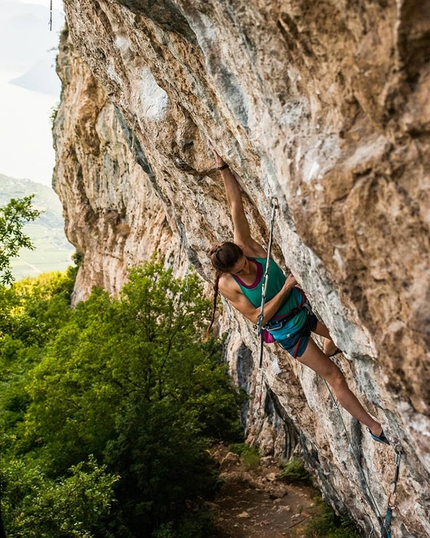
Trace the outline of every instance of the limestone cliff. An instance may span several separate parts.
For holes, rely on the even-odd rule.
[[[430,535],[430,396],[429,392],[430,294],[429,246],[430,138],[430,0],[337,0],[224,0],[64,0],[70,35],[63,32],[59,65],[64,91],[55,126],[57,161],[54,183],[66,209],[68,237],[84,258],[76,286],[76,301],[86,295],[94,283],[116,292],[124,282],[128,267],[145,259],[158,248],[180,272],[189,262],[209,282],[213,277],[206,253],[213,243],[233,236],[220,179],[206,143],[208,136],[241,180],[254,237],[266,242],[272,196],[280,203],[275,229],[276,258],[294,274],[344,354],[338,360],[352,388],[372,414],[380,419],[389,438],[400,443],[404,451],[393,528],[395,538],[424,538]],[[258,372],[258,343],[253,326],[227,307],[221,323],[230,328],[229,364],[236,381],[253,395],[263,386],[265,405],[260,409],[258,396],[251,401],[244,417],[249,438],[259,443],[265,452],[288,453],[298,439],[326,495],[337,508],[349,511],[366,531],[380,527],[376,518],[384,513],[394,469],[394,453],[390,448],[375,444],[350,416],[334,407],[323,381],[277,348],[266,349],[262,384]],[[349,451],[342,420],[356,447],[357,458]]]

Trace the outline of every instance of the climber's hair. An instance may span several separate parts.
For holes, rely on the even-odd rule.
[[[228,273],[241,258],[243,255],[243,250],[233,242],[227,241],[215,246],[210,250],[209,255],[212,264],[216,271],[215,281],[214,285],[213,308],[211,321],[206,333],[205,341],[209,338],[212,327],[214,323],[215,319],[219,289],[219,280],[223,273]]]

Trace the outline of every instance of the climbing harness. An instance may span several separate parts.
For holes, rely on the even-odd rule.
[[[262,293],[262,297],[261,302],[260,311],[257,322],[257,328],[260,335],[260,350],[259,367],[261,370],[263,358],[264,340],[264,330],[262,325],[264,317],[264,308],[266,300],[266,296],[268,279],[269,273],[271,252],[273,239],[273,231],[276,213],[278,206],[278,201],[276,197],[272,197],[271,203],[272,207],[272,211],[270,225],[269,239],[267,251],[266,266],[265,271],[263,276]]]
[[[361,473],[363,482],[367,491],[367,494],[370,501],[369,503],[381,524],[381,538],[393,538],[391,532],[391,522],[396,493],[397,485],[399,477],[401,458],[403,452],[400,445],[396,445],[394,449],[396,453],[396,458],[395,462],[396,466],[394,479],[392,483],[392,490],[388,498],[387,505],[387,513],[384,519],[381,514],[369,486],[355,449],[349,434],[341,412],[339,404],[334,396],[332,391],[325,378],[324,381],[331,397],[335,409],[337,409],[355,462]],[[373,535],[374,530],[373,525],[369,534],[369,538]]]
[[[403,452],[401,447],[402,446],[398,445],[394,448],[396,452],[396,465],[394,479],[392,482],[392,489],[389,495],[387,502],[387,512],[384,520],[381,526],[381,534],[382,538],[392,538],[391,529],[391,524],[393,509],[395,508],[395,504],[397,484],[399,479],[400,469],[401,460]]]

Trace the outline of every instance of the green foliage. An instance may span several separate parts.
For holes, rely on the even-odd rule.
[[[2,374],[0,381],[0,431],[8,432],[0,442],[0,448],[4,450],[9,441],[15,443],[10,435],[14,427],[23,420],[30,398],[28,391],[29,375],[31,368],[39,362],[44,354],[46,345],[67,321],[71,313],[70,300],[74,282],[74,270],[70,268],[65,274],[55,273],[46,274],[33,279],[28,279],[14,283],[10,288],[0,287],[0,302],[2,306],[0,313],[0,366]]]
[[[67,476],[54,480],[46,476],[36,467],[28,467],[23,461],[12,460],[3,472],[3,485],[7,492],[5,507],[6,523],[9,538],[38,538],[42,536],[62,538],[92,538],[100,520],[109,514],[113,498],[113,485],[119,479],[107,473],[106,466],[99,466],[91,455],[87,462],[82,462],[75,466],[71,467]]]
[[[21,199],[11,199],[9,203],[5,206],[0,208],[0,284],[9,284],[14,280],[10,268],[10,263],[12,258],[16,257],[21,248],[25,248],[34,249],[33,245],[30,239],[23,231],[23,227],[26,222],[33,221],[39,217],[40,213],[38,210],[32,209],[32,202],[33,196],[28,196]]]
[[[175,525],[171,522],[162,525],[152,534],[152,538],[205,538],[217,535],[216,529],[214,523],[214,515],[210,510],[203,506],[198,512],[196,511],[186,513],[179,525]]]
[[[0,174],[0,206],[4,206],[12,199],[22,199],[29,196],[34,196],[32,200],[33,206],[42,212],[36,221],[26,223],[23,228],[24,233],[30,238],[35,249],[31,250],[23,248],[19,251],[19,255],[11,260],[11,271],[14,278],[18,280],[31,276],[38,276],[40,272],[57,271],[65,271],[71,264],[71,256],[74,250],[72,245],[68,242],[64,232],[64,222],[62,205],[57,195],[52,188],[26,179],[16,179]]]
[[[222,360],[222,343],[213,339],[204,344],[201,337],[210,314],[211,303],[205,300],[197,277],[191,274],[185,281],[175,278],[155,260],[144,267],[133,271],[118,300],[99,289],[74,309],[69,308],[74,273],[24,281],[1,291],[6,303],[5,315],[0,318],[0,365],[5,373],[0,398],[0,448],[5,455],[3,469],[5,522],[11,536],[33,536],[29,530],[33,524],[45,537],[102,536],[131,538],[141,536],[206,537],[211,520],[203,509],[203,499],[212,496],[220,484],[207,448],[212,439],[235,440],[239,438],[238,409],[241,399],[232,385]],[[74,498],[69,511],[60,504],[73,494],[74,488],[81,493],[82,506]],[[82,494],[87,487],[89,498]]]
[[[294,458],[282,464],[280,475],[282,479],[289,483],[299,483],[307,485],[312,485],[312,478],[310,474],[306,469],[302,461],[298,458]]]
[[[258,449],[245,443],[236,443],[231,445],[230,450],[234,453],[240,455],[241,459],[247,468],[251,469],[255,469],[259,466],[260,462],[260,455]]]
[[[356,526],[350,519],[344,516],[337,516],[331,507],[322,501],[322,497],[317,497],[315,501],[319,509],[317,513],[307,525],[305,533],[306,538],[360,538],[360,535]]]

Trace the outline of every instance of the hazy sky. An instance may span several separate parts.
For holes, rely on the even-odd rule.
[[[49,8],[50,4],[50,0],[13,0],[19,3],[34,4],[42,5]],[[53,8],[62,11],[62,0],[53,0],[52,2]]]
[[[60,84],[55,75],[55,59],[60,30],[64,23],[61,0],[53,0],[53,31],[49,32],[49,0],[0,0],[0,173],[17,178],[27,178],[46,185],[51,185],[54,162],[54,152],[52,146],[51,123],[50,117],[53,109],[59,102]],[[24,87],[10,81],[23,76],[27,77],[20,82]]]
[[[36,4],[42,5],[48,8],[50,4],[50,0],[14,0],[19,3]],[[53,0],[52,4],[54,8],[57,8],[62,9],[62,1],[60,0]]]

